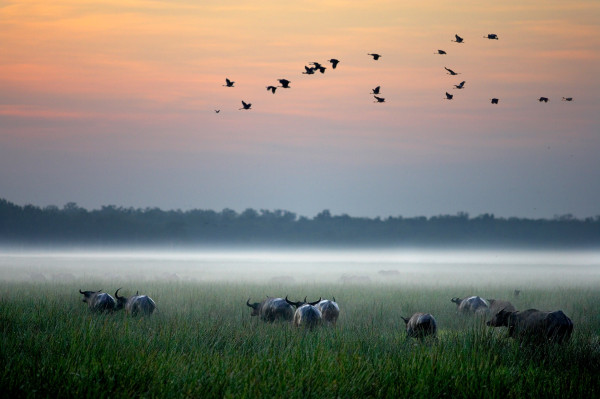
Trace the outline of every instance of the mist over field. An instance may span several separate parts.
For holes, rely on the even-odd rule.
[[[129,250],[78,249],[74,250],[23,250],[4,248],[0,253],[0,277],[5,280],[32,281],[83,281],[87,280],[115,282],[135,280],[138,285],[145,281],[192,282],[218,281],[268,283],[287,285],[315,282],[337,284],[376,284],[450,286],[455,284],[492,285],[512,284],[517,288],[528,285],[582,284],[587,285],[597,283],[600,278],[600,251],[593,250],[583,251],[468,250],[404,249],[397,250],[373,249],[369,250],[257,249],[237,249],[233,247],[214,250],[156,250],[152,248]]]

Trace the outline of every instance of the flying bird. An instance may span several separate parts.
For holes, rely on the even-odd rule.
[[[463,81],[461,82],[457,85],[454,85],[456,89],[462,89],[464,88],[464,84],[467,82]]]
[[[333,59],[327,60],[332,64],[332,68],[335,69],[336,69],[337,65],[340,61],[336,59],[332,58]]]
[[[281,86],[279,87],[286,88],[290,88],[289,84],[292,82],[286,79],[278,79],[278,80],[281,84]]]
[[[537,100],[540,102],[544,102],[546,103],[550,100],[546,97],[541,97]]]
[[[450,100],[454,99],[453,98],[453,95],[447,92],[445,93],[446,97],[445,99]]]
[[[498,104],[499,100],[498,98],[492,98],[491,100],[491,104]]]
[[[220,111],[220,109],[214,110],[216,112],[214,113],[219,113]]]
[[[457,34],[455,34],[455,40],[451,40],[452,42],[463,43],[464,41],[464,39]]]
[[[447,54],[444,50],[437,50],[436,54],[435,52],[434,54],[444,55]]]
[[[242,100],[242,103],[243,107],[241,108],[238,109],[240,110],[250,110],[252,104],[251,103],[247,103]]]
[[[305,66],[304,69],[305,67],[305,72],[301,72],[304,74],[314,74],[315,70],[316,69],[311,67]]]
[[[381,56],[380,54],[374,53],[368,53],[368,55],[372,56],[375,61],[377,61]]]
[[[449,75],[457,75],[460,73],[457,73],[450,69],[446,67],[444,67],[448,72]]]
[[[372,93],[370,94],[376,94],[374,95],[380,94],[380,86],[375,87],[377,88],[372,89]]]
[[[483,37],[489,39],[494,40],[498,40],[498,38],[497,34],[489,34],[486,36]]]
[[[234,83],[236,82],[229,80],[231,79],[226,78],[226,84],[222,86],[230,87],[234,87]]]
[[[275,93],[275,92],[277,88],[278,87],[273,86],[269,85],[271,86],[267,86],[266,88],[269,92],[269,89],[274,95]]]
[[[385,102],[385,98],[377,97],[379,96],[375,96],[373,97],[377,100],[373,102],[379,103],[381,103]]]
[[[570,102],[574,100],[573,99],[572,97],[562,97],[562,101],[566,101]]]

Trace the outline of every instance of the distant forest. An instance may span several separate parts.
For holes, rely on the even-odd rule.
[[[87,210],[74,203],[67,203],[62,209],[55,206],[39,207],[32,205],[20,206],[0,198],[0,245],[35,246],[67,245],[115,246],[150,245],[178,247],[225,245],[304,246],[392,247],[417,246],[471,247],[475,246],[539,248],[583,248],[600,247],[600,217],[578,219],[568,215],[557,216],[552,219],[499,218],[487,213],[472,218],[466,213],[428,217],[409,217],[365,218],[346,215],[333,215],[326,209],[311,219],[285,210],[261,210],[247,209],[240,213],[230,209],[219,211],[194,209],[187,211],[152,208],[139,209],[108,206],[95,210]]]

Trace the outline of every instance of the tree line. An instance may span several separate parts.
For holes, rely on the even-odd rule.
[[[127,208],[110,205],[94,210],[87,210],[70,201],[61,208],[54,206],[40,207],[32,205],[20,206],[0,198],[0,245],[157,245],[176,246],[225,245],[350,246],[354,247],[367,246],[397,247],[408,246],[489,246],[563,248],[587,248],[600,246],[600,216],[581,219],[568,215],[557,216],[552,219],[501,218],[488,213],[473,217],[463,211],[455,215],[373,218],[353,217],[346,214],[334,215],[326,209],[310,219],[285,210],[261,210],[247,209],[242,212],[226,209],[220,211],[195,209],[186,211],[154,208]]]

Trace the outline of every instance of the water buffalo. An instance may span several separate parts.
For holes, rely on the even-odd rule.
[[[492,317],[496,314],[501,310],[504,310],[512,312],[516,311],[516,309],[509,301],[492,299],[486,299],[489,304],[489,313]]]
[[[491,320],[486,323],[488,326],[499,327],[503,326],[508,327],[508,335],[511,337],[532,342],[548,342],[548,341],[560,343],[567,341],[571,336],[573,329],[573,322],[560,310],[552,312],[542,311],[535,309],[529,309],[524,311],[511,311],[501,310],[493,316]]]
[[[314,302],[306,302],[306,297],[303,301],[293,302],[288,300],[286,295],[285,301],[289,304],[297,308],[294,314],[293,322],[294,326],[299,327],[305,327],[311,329],[322,324],[322,316],[321,312],[315,305],[321,301],[321,297],[320,299]]]
[[[115,310],[125,309],[126,313],[135,316],[139,314],[150,315],[153,313],[156,308],[155,302],[149,297],[145,295],[139,295],[136,291],[136,295],[128,298],[127,297],[119,296],[118,291],[122,288],[119,288],[115,293],[115,297],[117,300],[117,304]]]
[[[435,337],[437,330],[437,326],[435,318],[431,314],[427,313],[415,313],[409,318],[405,318],[401,316],[406,324],[406,329],[408,337],[423,338],[430,335]]]
[[[318,308],[322,315],[322,321],[335,325],[339,316],[339,307],[334,296],[333,301],[324,299],[317,303],[316,307]]]
[[[489,310],[489,305],[486,300],[478,296],[473,296],[461,299],[456,297],[451,299],[452,302],[457,304],[457,309],[458,313],[465,314],[474,314],[481,315],[486,314]]]
[[[84,291],[78,290],[84,296],[82,301],[88,304],[89,310],[96,312],[113,311],[116,307],[116,303],[114,298],[107,293],[100,292],[103,290],[95,291]]]
[[[268,322],[273,322],[277,320],[290,321],[293,319],[294,312],[294,308],[290,305],[282,298],[270,298],[270,297],[260,302],[254,303],[250,303],[250,297],[247,301],[247,306],[252,308],[251,316],[260,316],[261,320]]]

